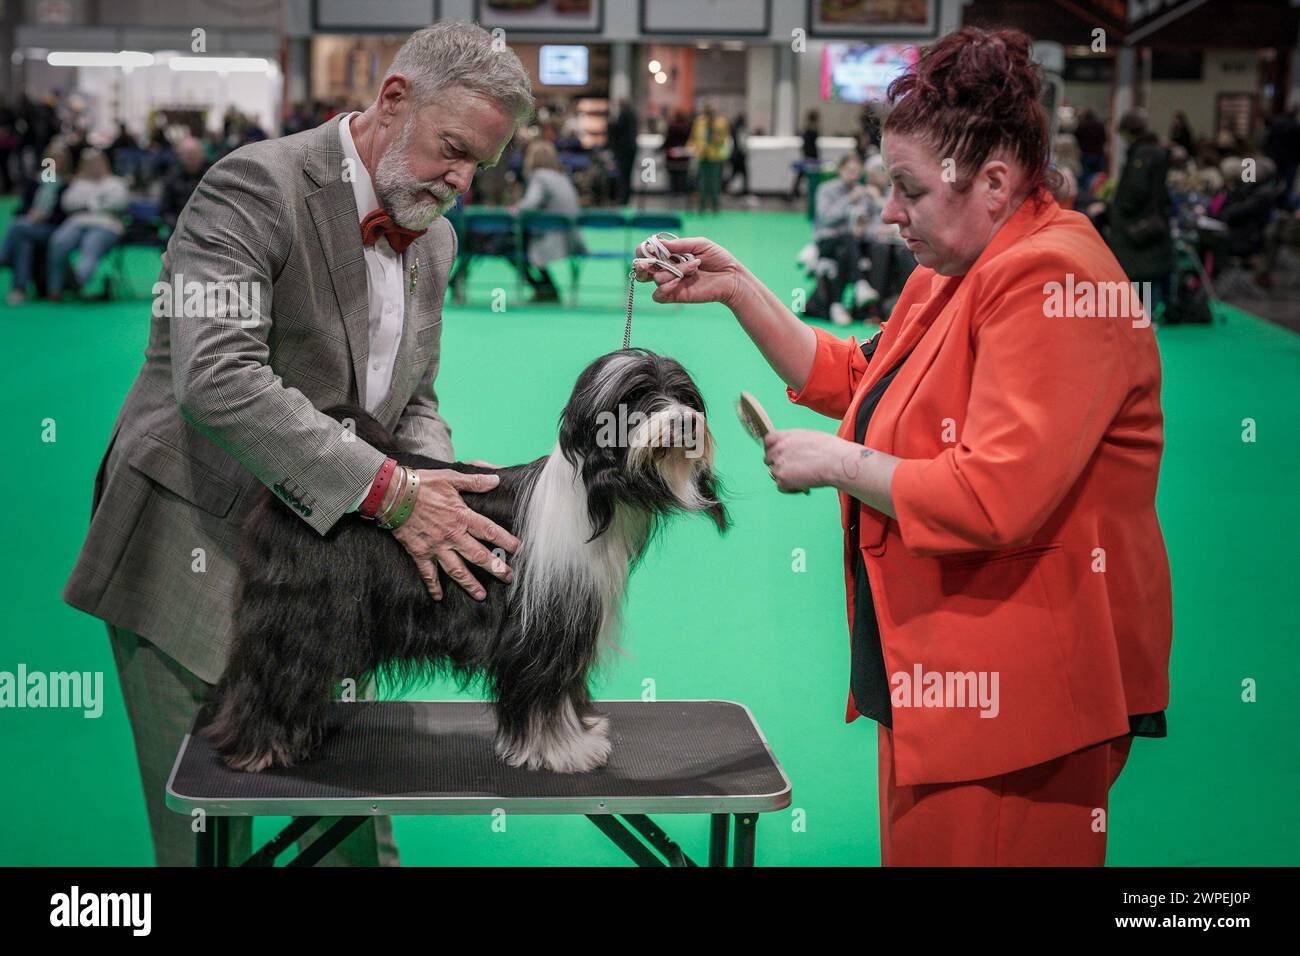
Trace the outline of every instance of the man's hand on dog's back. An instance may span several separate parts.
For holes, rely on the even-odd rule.
[[[470,509],[461,498],[461,492],[486,492],[496,487],[501,479],[498,475],[464,473],[446,469],[418,469],[417,473],[420,481],[417,500],[410,517],[393,532],[412,557],[433,598],[441,601],[442,592],[437,573],[438,566],[477,600],[483,600],[487,593],[465,564],[467,560],[483,568],[504,582],[509,582],[514,575],[509,566],[492,552],[491,547],[497,546],[512,554],[516,552],[520,543],[516,537],[488,518]]]

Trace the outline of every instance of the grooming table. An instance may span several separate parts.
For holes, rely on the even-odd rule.
[[[334,823],[287,865],[312,866],[370,817],[383,815],[490,814],[495,810],[532,814],[584,814],[639,866],[693,866],[697,865],[646,814],[710,813],[709,866],[727,866],[729,841],[734,841],[733,866],[753,866],[758,813],[783,809],[791,803],[791,785],[746,706],[712,699],[661,701],[596,701],[596,709],[609,715],[612,750],[607,766],[585,774],[562,774],[509,767],[494,752],[495,723],[489,704],[473,701],[361,701],[332,703],[327,737],[315,758],[300,767],[272,769],[253,774],[228,769],[195,726],[184,739],[166,788],[166,805],[178,812],[204,811],[211,824],[196,836],[199,866],[230,866],[229,817],[266,815],[295,817],[286,828],[240,866],[272,866],[278,856],[324,818]]]

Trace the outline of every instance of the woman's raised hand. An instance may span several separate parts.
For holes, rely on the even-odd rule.
[[[685,237],[661,241],[671,254],[690,253],[697,258],[693,261],[675,264],[684,274],[679,278],[650,259],[640,258],[634,260],[636,279],[643,282],[654,281],[657,286],[652,297],[656,302],[689,304],[715,302],[731,305],[739,294],[743,270],[737,260],[727,250],[710,240],[699,237]]]

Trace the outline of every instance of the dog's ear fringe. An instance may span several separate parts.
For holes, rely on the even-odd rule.
[[[582,480],[587,489],[588,513],[593,532],[586,542],[592,542],[607,530],[612,522],[620,491],[624,484],[619,455],[612,449],[597,448],[582,460]]]

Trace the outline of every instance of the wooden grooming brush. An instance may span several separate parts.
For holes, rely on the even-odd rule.
[[[768,414],[756,398],[748,392],[742,391],[736,405],[736,409],[739,420],[746,431],[758,441],[760,445],[764,443],[765,436],[775,430],[774,426]],[[810,494],[809,489],[802,489],[802,493],[806,495]]]

